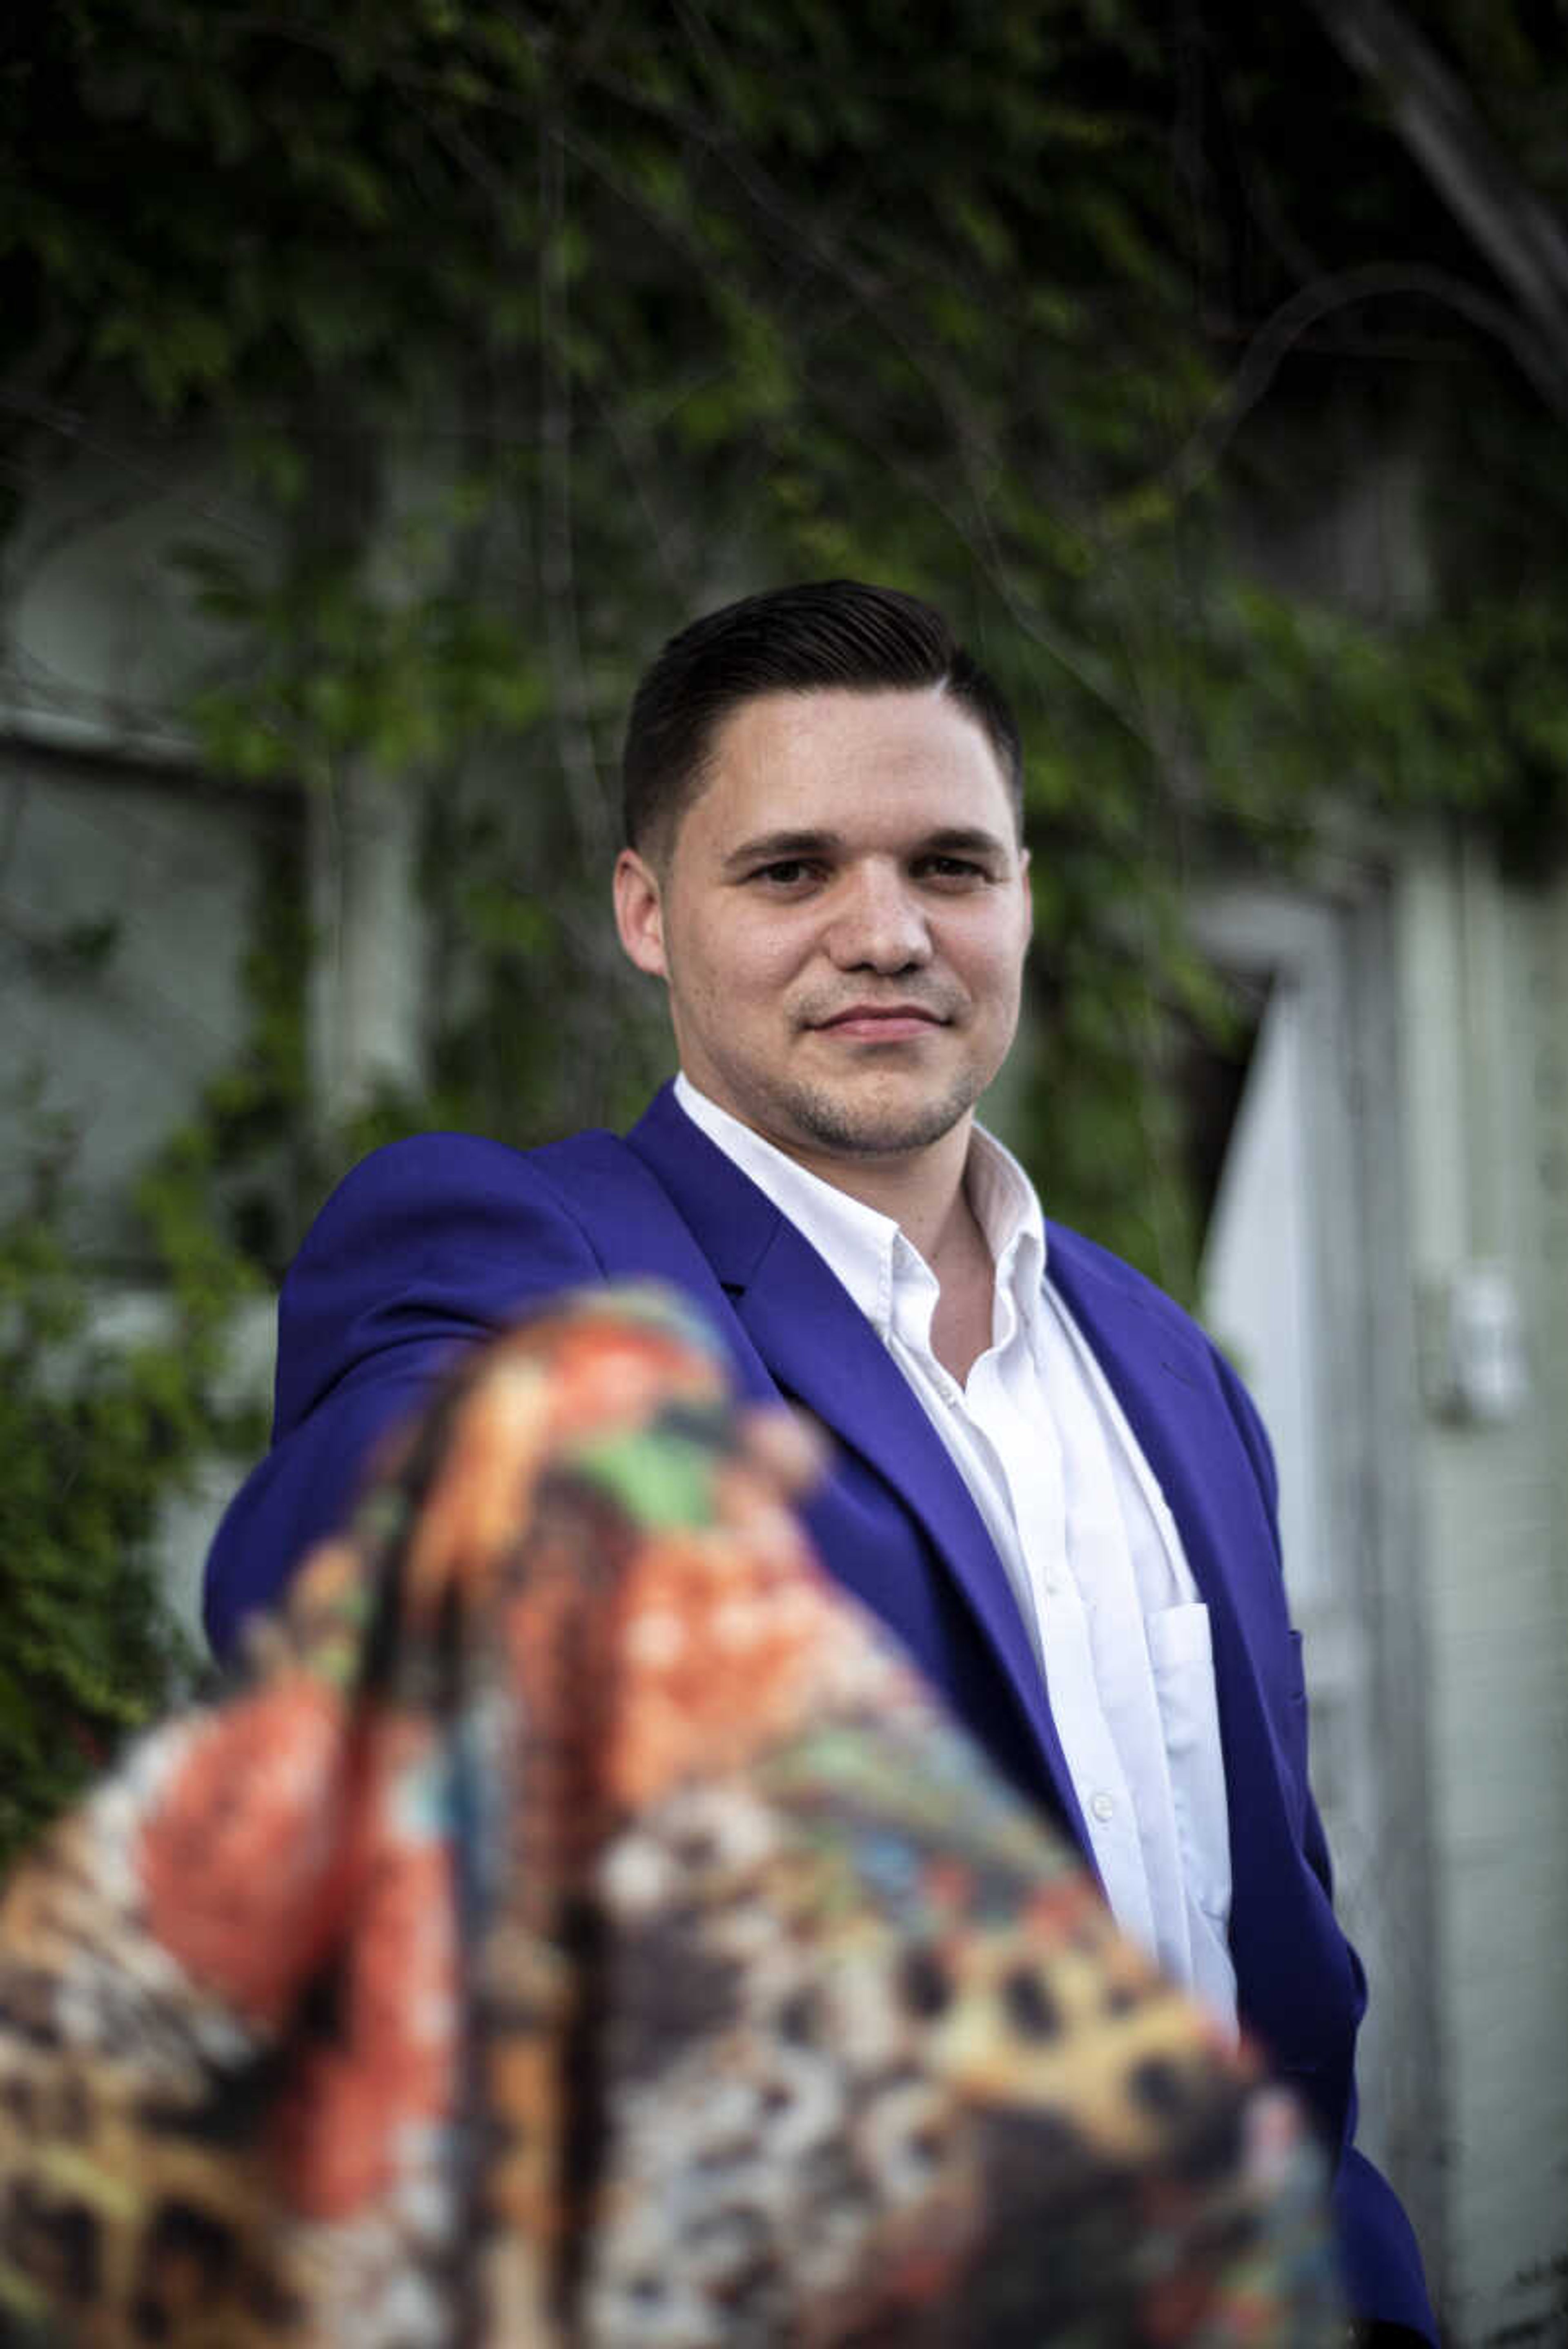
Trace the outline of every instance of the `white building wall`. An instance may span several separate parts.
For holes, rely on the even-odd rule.
[[[1309,1077],[1300,987],[1288,976],[1277,980],[1269,1001],[1212,1215],[1203,1277],[1204,1318],[1248,1382],[1264,1421],[1281,1469],[1280,1526],[1293,1605],[1299,1611],[1323,1588],[1326,1528],[1316,1498],[1324,1485],[1319,1393],[1323,1371],[1314,1268],[1320,1241],[1303,1105]]]
[[[100,1262],[134,1262],[144,1248],[130,1211],[130,1186],[173,1127],[195,1112],[202,1085],[240,1053],[249,1027],[243,964],[255,914],[268,837],[295,821],[294,810],[268,796],[217,792],[190,777],[0,740],[0,1210],[21,1206],[32,1132],[24,1097],[35,1090],[37,1114],[65,1122],[73,1135],[68,1174],[81,1244]],[[77,958],[82,940],[99,940],[87,968]]]
[[[1201,1278],[1203,1319],[1246,1376],[1270,1433],[1279,1471],[1283,1563],[1293,1617],[1301,1630],[1312,1710],[1312,1777],[1335,1863],[1337,1909],[1370,1973],[1373,2001],[1360,2045],[1361,2144],[1396,2181],[1437,2270],[1442,2266],[1441,2202],[1434,2149],[1440,2132],[1441,2086],[1431,2062],[1432,1967],[1426,1810],[1425,1674],[1407,1661],[1420,1636],[1419,1558],[1408,1495],[1413,1347],[1402,1268],[1402,1202],[1396,1193],[1397,1112],[1388,1075],[1393,1033],[1386,886],[1376,868],[1345,865],[1336,895],[1243,887],[1206,905],[1202,926],[1211,952],[1268,996],[1207,1237]]]
[[[1316,1785],[1338,1863],[1340,1909],[1367,1960],[1374,1995],[1362,2062],[1366,2140],[1407,2198],[1422,2233],[1454,2349],[1568,2343],[1568,880],[1530,888],[1505,884],[1483,844],[1436,838],[1393,867],[1389,889],[1315,900],[1245,889],[1210,909],[1209,939],[1222,959],[1273,984],[1209,1236],[1203,1288],[1209,1324],[1236,1353],[1268,1418],[1281,1469],[1287,1580],[1306,1642]]]
[[[170,1131],[197,1111],[202,1086],[244,1050],[251,1016],[243,968],[254,931],[269,839],[303,831],[314,948],[306,991],[312,1076],[322,1123],[353,1114],[384,1085],[417,1086],[424,1075],[426,943],[419,889],[420,803],[407,779],[347,761],[329,786],[225,787],[203,773],[185,718],[193,691],[223,678],[235,656],[232,636],[205,618],[177,550],[193,542],[245,563],[266,559],[270,544],[234,485],[233,471],[183,434],[178,442],[108,419],[76,423],[46,452],[24,521],[0,551],[0,1213],[25,1200],[30,1131],[16,1112],[23,1081],[36,1075],[41,1109],[66,1119],[77,1138],[70,1166],[77,1242],[99,1274],[94,1337],[129,1342],[157,1326],[166,1308],[145,1285],[147,1244],[130,1204],[136,1178]],[[174,1605],[194,1625],[202,1558],[239,1468],[216,1460],[168,1505],[160,1549]],[[261,1402],[271,1390],[272,1314],[244,1312],[229,1351],[235,1389]],[[107,944],[101,968],[86,977],[57,946],[99,926]]]
[[[189,547],[266,575],[277,544],[234,489],[233,460],[109,419],[50,453],[20,526],[0,548],[0,744],[47,745],[136,761],[145,800],[147,844],[133,874],[117,851],[127,882],[119,902],[129,921],[162,929],[174,971],[189,960],[171,877],[158,864],[200,862],[209,843],[221,846],[243,799],[265,805],[266,791],[221,792],[202,771],[187,717],[192,695],[234,677],[235,636],[204,614]],[[419,881],[422,801],[411,777],[381,770],[369,758],[341,759],[333,773],[293,777],[294,792],[305,792],[310,917],[316,937],[308,990],[312,1078],[322,1123],[353,1115],[384,1087],[418,1088],[425,1076],[427,941]],[[366,558],[385,594],[412,595],[417,575],[393,561],[398,515],[368,515]],[[65,851],[49,851],[51,886],[77,895],[98,888],[107,857],[88,841],[77,867]],[[190,792],[180,815],[189,846],[159,845],[169,787],[183,774]],[[171,1019],[200,1025],[205,990],[182,984],[171,973]],[[60,812],[35,806],[32,824],[61,823]],[[200,922],[208,899],[191,900],[191,922]],[[230,920],[229,937],[243,946],[245,931]],[[7,841],[0,808],[0,863]],[[187,1059],[202,1061],[199,1039]]]
[[[1426,1408],[1416,1433],[1427,1576],[1432,1827],[1438,1905],[1440,2061],[1447,2085],[1446,2209],[1455,2338],[1464,2343],[1568,2339],[1568,2290],[1561,2264],[1568,2251],[1568,888],[1506,888],[1481,847],[1432,844],[1399,885],[1398,926],[1411,1269],[1420,1300]],[[1479,1264],[1516,1299],[1528,1385],[1514,1411],[1493,1421],[1465,1414],[1445,1392],[1454,1283]]]

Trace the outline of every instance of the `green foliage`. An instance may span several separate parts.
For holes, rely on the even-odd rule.
[[[1185,1288],[1198,1244],[1176,1075],[1181,1035],[1224,1014],[1183,919],[1192,875],[1221,858],[1306,873],[1324,824],[1457,815],[1490,824],[1521,870],[1540,869],[1568,839],[1568,593],[1562,585],[1563,427],[1521,376],[1469,238],[1307,10],[1156,9],[1145,0],[872,0],[852,11],[809,0],[583,10],[504,0],[352,0],[327,16],[296,0],[64,0],[17,27],[0,74],[0,436],[16,479],[46,476],[87,416],[160,429],[167,481],[199,429],[249,501],[245,535],[210,520],[177,559],[192,605],[227,646],[178,719],[223,777],[308,792],[329,813],[356,769],[396,779],[421,809],[433,951],[430,1091],[378,1102],[325,1137],[308,1098],[301,986],[312,947],[298,873],[278,872],[252,965],[255,1035],[152,1181],[145,1203],[192,1330],[215,1332],[250,1264],[275,1271],[328,1175],[361,1146],[419,1123],[473,1125],[517,1142],[630,1114],[666,1060],[659,1008],[618,963],[603,910],[620,715],[643,660],[692,613],[765,582],[851,571],[930,594],[1013,694],[1029,744],[1037,934],[1016,1134],[1054,1208]],[[186,1354],[191,1381],[79,1350],[59,1392],[36,1339],[16,1363],[16,1443],[57,1458],[67,1407],[93,1410],[65,1489],[100,1515],[32,1533],[40,1595],[73,1541],[99,1542],[74,1598],[92,1655],[112,1652],[117,1588],[104,1523],[130,1557],[156,1484],[187,1460],[212,1416],[203,1340]],[[1563,64],[1527,10],[1448,0],[1421,15],[1541,195],[1562,198]],[[1424,575],[1408,595],[1313,595],[1311,547],[1350,470],[1416,445],[1428,485]],[[70,1285],[7,1240],[37,1329]]]
[[[193,698],[188,710],[216,771],[250,781],[283,779],[328,783],[337,761],[351,754],[396,771],[427,761],[486,725],[524,729],[547,703],[547,688],[537,668],[522,660],[499,616],[458,597],[435,594],[413,602],[374,593],[344,564],[312,564],[277,584],[256,580],[239,564],[209,548],[192,548],[183,557],[197,609],[244,635],[248,657],[244,684],[219,684]]]
[[[0,1503],[0,1867],[100,1767],[117,1743],[189,1684],[197,1662],[161,1597],[148,1551],[161,1504],[217,1441],[242,1433],[213,1400],[224,1327],[248,1276],[213,1228],[205,1176],[212,1145],[200,1132],[176,1136],[143,1183],[140,1198],[167,1289],[161,1325],[132,1343],[107,1340],[94,1329],[95,1292],[59,1237],[71,1141],[65,1132],[38,1123],[26,1207],[0,1226],[0,1438],[7,1465]]]

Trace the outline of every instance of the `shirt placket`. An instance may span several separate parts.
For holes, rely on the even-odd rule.
[[[1037,1648],[1053,1718],[1079,1799],[1091,1850],[1116,1920],[1149,1951],[1154,1947],[1154,1921],[1136,1806],[1098,1693],[1088,1609],[1079,1576],[1091,1560],[1074,1557],[1069,1462],[1063,1447],[1063,1417],[1046,1382],[1047,1414],[1023,1414],[1002,1371],[1002,1358],[987,1358],[976,1380],[976,1420],[990,1423],[990,1450],[1012,1467],[1002,1487],[1008,1490],[1023,1572],[1037,1621]]]

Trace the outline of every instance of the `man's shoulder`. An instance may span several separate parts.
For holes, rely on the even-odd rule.
[[[569,1196],[587,1176],[615,1174],[632,1178],[640,1164],[623,1138],[605,1129],[591,1128],[542,1143],[522,1148],[482,1134],[452,1130],[431,1130],[391,1141],[369,1153],[343,1176],[322,1208],[323,1216],[348,1207],[360,1212],[380,1201],[390,1203],[410,1195],[432,1204],[464,1196],[505,1196],[545,1188]]]
[[[674,1213],[660,1184],[626,1141],[603,1129],[587,1130],[525,1150],[471,1132],[431,1131],[396,1140],[371,1152],[345,1174],[317,1212],[285,1280],[286,1298],[355,1263],[426,1267],[539,1256],[553,1264],[587,1256],[600,1261],[620,1231],[658,1232]]]
[[[1221,1400],[1250,1455],[1272,1509],[1277,1501],[1277,1477],[1270,1442],[1256,1406],[1241,1376],[1203,1326],[1154,1281],[1107,1249],[1068,1228],[1053,1223],[1048,1226],[1049,1273],[1061,1288],[1070,1308],[1082,1311],[1098,1298],[1113,1295],[1121,1308],[1130,1306],[1148,1317],[1164,1342],[1179,1347],[1187,1369]]]
[[[1047,1274],[1067,1286],[1103,1289],[1115,1294],[1118,1299],[1152,1314],[1168,1329],[1179,1330],[1208,1349],[1211,1342],[1190,1313],[1149,1277],[1104,1246],[1064,1225],[1049,1219],[1046,1226],[1048,1248]]]

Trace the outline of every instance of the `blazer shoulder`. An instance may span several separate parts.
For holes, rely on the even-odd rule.
[[[338,1183],[317,1214],[286,1276],[280,1291],[275,1425],[280,1430],[297,1422],[353,1367],[408,1341],[452,1341],[483,1334],[538,1299],[603,1278],[609,1237],[624,1201],[614,1195],[638,1172],[631,1154],[613,1135],[590,1132],[531,1153],[468,1133],[433,1132],[384,1145],[361,1161]]]
[[[1211,1340],[1193,1317],[1151,1278],[1100,1244],[1065,1226],[1052,1221],[1048,1226],[1048,1278],[1053,1270],[1066,1272],[1075,1283],[1104,1285],[1121,1300],[1153,1314],[1166,1331],[1177,1332],[1206,1351],[1214,1351]]]
[[[433,1130],[380,1146],[361,1160],[341,1178],[317,1212],[290,1271],[308,1268],[317,1255],[350,1233],[358,1242],[372,1233],[411,1239],[421,1229],[433,1240],[457,1240],[472,1220],[480,1226],[530,1208],[557,1211],[574,1221],[587,1221],[610,1176],[629,1183],[640,1175],[639,1162],[618,1137],[604,1130],[589,1130],[525,1151],[477,1134]]]

